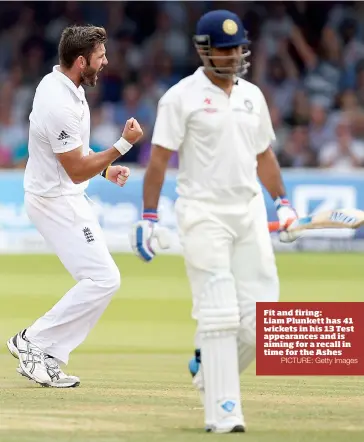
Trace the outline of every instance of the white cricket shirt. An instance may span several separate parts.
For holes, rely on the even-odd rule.
[[[152,143],[168,149],[179,152],[179,168],[177,180],[177,192],[181,197],[212,202],[248,201],[261,190],[256,174],[257,161],[256,156],[267,149],[275,137],[266,101],[260,89],[247,81],[240,79],[233,87],[230,98],[224,91],[213,84],[203,72],[203,68],[199,68],[194,74],[182,80],[166,92],[159,102],[157,116],[152,139]]]
[[[25,172],[24,183],[25,191],[45,197],[53,197],[83,193],[89,182],[74,184],[57,158],[56,154],[70,151],[82,145],[84,156],[89,155],[90,121],[90,114],[83,87],[78,87],[65,75],[59,71],[59,66],[55,66],[52,72],[45,76],[37,87],[30,116],[29,141],[29,157]]]

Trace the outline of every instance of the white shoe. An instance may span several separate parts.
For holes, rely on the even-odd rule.
[[[241,419],[235,416],[223,418],[218,424],[205,424],[205,432],[225,433],[246,432],[246,425],[243,418]],[[192,376],[192,383],[194,387],[198,390],[201,402],[204,407],[205,397],[204,382],[203,375],[201,367],[201,354],[198,348],[195,352],[195,356],[189,362],[189,370]]]
[[[7,346],[10,352],[15,358],[19,359],[19,366],[17,370],[21,375],[26,377],[45,387],[65,388],[76,387],[80,384],[80,379],[75,376],[68,376],[62,371],[58,363],[54,358],[47,354],[38,347],[27,340],[25,333],[25,329],[7,341]]]
[[[244,422],[237,417],[229,417],[222,420],[217,424],[210,425],[206,425],[205,429],[207,432],[220,433],[238,433],[245,432],[245,422]]]

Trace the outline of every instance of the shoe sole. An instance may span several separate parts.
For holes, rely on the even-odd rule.
[[[70,388],[75,388],[79,386],[81,382],[77,382],[73,384],[61,384],[57,385],[41,384],[37,382],[25,373],[21,367],[17,367],[16,371],[22,376],[29,380],[38,384],[45,388]]]
[[[42,386],[43,388],[47,388],[51,386],[49,385],[44,383],[40,383],[36,381],[26,374],[23,369],[20,366],[16,368],[16,371],[23,377],[24,377],[30,381]]]
[[[13,338],[10,338],[7,342],[7,347],[9,351],[13,357],[19,360],[20,366],[16,370],[20,375],[46,388],[48,387],[59,388],[75,388],[79,386],[80,385],[80,381],[70,384],[56,384],[52,383],[50,384],[39,381],[28,374],[22,365],[22,361],[19,357],[18,349],[17,348],[14,344],[13,342]]]
[[[209,427],[205,428],[205,431],[208,433],[215,433],[219,434],[226,433],[243,433],[246,431],[244,426],[242,425],[235,425],[231,430],[225,431],[226,430],[221,431]]]
[[[241,425],[238,425],[234,427],[230,432],[231,433],[244,433],[245,431],[245,427]]]

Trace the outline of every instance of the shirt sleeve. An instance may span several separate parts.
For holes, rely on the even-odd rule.
[[[271,144],[276,138],[272,125],[271,119],[268,107],[263,93],[261,93],[261,99],[260,118],[259,127],[257,141],[257,154],[263,153]]]
[[[152,144],[157,145],[172,151],[178,151],[183,141],[185,134],[185,121],[181,107],[180,96],[175,93],[171,93],[168,91],[160,100],[158,106],[156,120],[154,127],[152,139]]]
[[[46,126],[48,135],[48,138],[54,153],[65,153],[73,150],[83,145],[81,137],[81,121],[76,112],[69,107],[60,107],[57,109],[50,112],[46,122]]]

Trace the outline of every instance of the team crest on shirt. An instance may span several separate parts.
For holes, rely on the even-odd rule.
[[[204,99],[204,105],[208,107],[203,108],[205,109],[203,110],[208,113],[213,113],[217,112],[217,109],[215,108],[210,107],[212,104],[212,99],[207,97],[207,98]]]
[[[249,111],[247,112],[252,112],[253,108],[253,104],[249,99],[245,99],[244,102],[244,104],[246,108]]]

